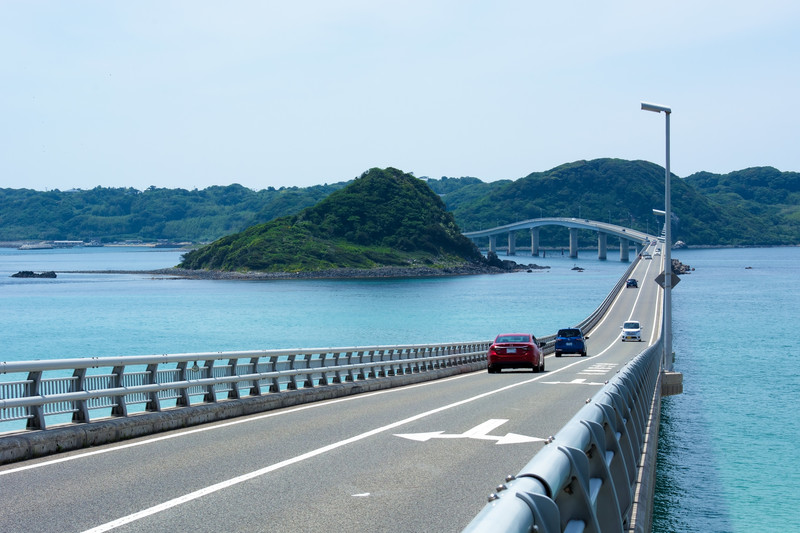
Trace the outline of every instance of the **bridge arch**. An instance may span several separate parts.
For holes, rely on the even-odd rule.
[[[539,256],[539,228],[546,226],[560,226],[570,228],[570,257],[578,258],[577,233],[578,229],[594,231],[598,233],[598,259],[606,259],[607,251],[607,238],[610,234],[620,239],[620,261],[629,261],[629,246],[632,241],[637,248],[637,254],[640,248],[655,237],[646,233],[617,225],[588,219],[549,217],[522,221],[483,230],[462,233],[467,237],[474,241],[481,238],[489,238],[489,251],[497,252],[497,235],[508,235],[508,255],[516,255],[515,233],[521,230],[529,229],[531,233],[531,251],[533,256]]]

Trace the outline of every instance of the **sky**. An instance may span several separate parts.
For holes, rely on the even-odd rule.
[[[608,157],[666,164],[666,115],[641,110],[641,101],[670,106],[670,170],[680,178],[702,171],[722,174],[755,166],[771,166],[783,171],[800,171],[800,3],[795,0],[550,1],[526,0],[292,0],[230,1],[0,0],[0,188],[59,189],[111,187],[200,189],[237,183],[255,190],[347,181],[374,167],[394,167],[423,178],[476,176],[484,181],[516,179],[574,161]]]

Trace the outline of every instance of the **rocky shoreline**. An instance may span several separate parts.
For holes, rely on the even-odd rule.
[[[68,271],[72,273],[130,274],[144,274],[182,279],[231,280],[278,280],[301,279],[363,279],[436,277],[507,273],[512,272],[530,272],[549,269],[551,267],[532,264],[521,264],[506,260],[494,265],[482,264],[465,264],[439,268],[425,267],[400,267],[386,266],[369,269],[343,268],[314,271],[282,272],[247,272],[212,270],[196,270],[173,267],[153,270],[118,270],[86,271]]]
[[[347,279],[370,278],[419,277],[449,276],[499,272],[499,269],[488,269],[469,267],[460,267],[437,269],[424,267],[412,268],[388,267],[382,267],[371,269],[362,269],[346,268],[304,272],[247,272],[208,270],[193,270],[178,268],[168,268],[151,271],[147,273],[186,279],[237,280],[275,280],[298,279]]]
[[[168,268],[144,272],[153,275],[160,275],[186,279],[239,280],[275,280],[298,279],[368,279],[391,278],[430,277],[456,276],[486,274],[496,274],[520,271],[530,272],[535,269],[550,268],[533,265],[519,265],[515,263],[512,268],[503,268],[495,266],[479,265],[466,265],[440,268],[422,267],[380,267],[368,269],[345,268],[303,272],[241,272],[210,270],[193,270],[177,268]]]

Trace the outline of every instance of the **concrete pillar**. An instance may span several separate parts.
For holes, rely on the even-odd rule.
[[[598,260],[607,260],[607,234],[602,232],[598,232]]]
[[[625,262],[629,262],[629,241],[626,239],[620,238],[620,261]]]
[[[497,248],[496,245],[496,235],[490,235],[489,238],[489,251],[496,253]]]
[[[577,228],[570,228],[570,241],[569,245],[570,251],[570,255],[569,253],[570,258],[578,258],[578,249]]]
[[[515,255],[515,233],[513,232],[509,232],[508,235],[508,250],[507,254],[510,256]]]
[[[531,246],[532,256],[537,257],[539,256],[539,227],[529,229],[531,233]]]

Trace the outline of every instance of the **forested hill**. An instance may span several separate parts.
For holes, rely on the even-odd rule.
[[[44,192],[27,189],[0,189],[0,241],[41,240],[95,240],[103,242],[130,240],[156,241],[161,240],[198,242],[211,241],[223,236],[278,217],[296,213],[326,197],[332,192],[343,187],[346,183],[335,183],[302,188],[294,187],[254,191],[237,184],[226,186],[214,186],[201,190],[170,189],[151,187],[143,191],[130,188],[111,188],[97,187],[90,190],[48,191]]]
[[[471,231],[531,218],[548,217],[577,217],[613,223],[656,234],[663,223],[663,218],[657,218],[651,210],[664,208],[664,168],[648,162],[613,159],[596,159],[565,164],[545,172],[533,173],[523,178],[486,183],[469,178],[430,180],[429,185],[440,194],[464,231]],[[797,173],[782,173],[770,168],[759,168],[723,176],[708,174],[672,179],[673,238],[694,245],[718,246],[800,244],[800,205],[797,201]],[[582,235],[583,244],[591,244],[591,236]],[[557,240],[564,241],[563,234]]]
[[[383,266],[461,266],[465,264],[482,262],[482,256],[473,243],[463,235],[441,200],[423,181],[394,168],[380,169],[372,169],[312,207],[306,208],[296,215],[281,218],[251,227],[242,232],[228,236],[186,254],[180,267],[188,269],[279,272],[310,271],[346,268],[371,268]]]
[[[704,172],[691,175],[685,181],[710,200],[726,208],[742,210],[766,223],[770,238],[780,243],[800,244],[798,237],[800,230],[800,172],[783,172],[771,167],[756,167],[721,175]]]
[[[256,191],[237,185],[211,187],[201,190],[150,188],[144,191],[120,188],[41,192],[27,189],[0,189],[0,241],[41,240],[97,240],[106,242],[133,239],[208,242],[272,219],[297,213],[348,185],[349,181],[303,188],[294,187]],[[647,162],[610,159],[573,162],[517,179],[486,182],[474,177],[428,179],[427,184],[441,197],[463,231],[470,231],[539,216],[581,217],[614,223],[653,233],[663,223],[652,214],[652,208],[663,209],[664,168]],[[719,175],[702,172],[673,180],[674,237],[691,245],[759,245],[800,244],[800,174],[759,167]],[[544,243],[563,242],[563,234],[544,232]],[[590,244],[591,237],[580,233],[583,244]]]

